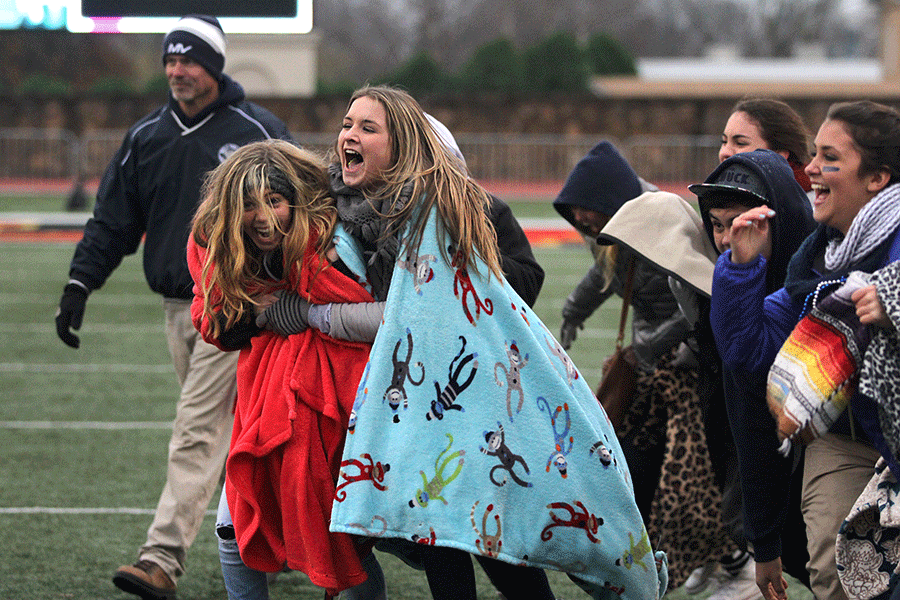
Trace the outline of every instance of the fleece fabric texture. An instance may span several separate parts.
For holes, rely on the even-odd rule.
[[[459,268],[453,247],[449,249],[450,264],[443,258],[436,218],[432,213],[421,244],[411,259],[399,261],[393,275],[384,317],[356,397],[332,513],[331,531],[452,547],[506,561],[567,572],[594,598],[654,599],[666,589],[665,554],[653,552],[634,498],[630,476],[613,428],[584,378],[545,326],[505,280],[490,276],[480,259],[468,269]]]
[[[267,572],[280,571],[284,566],[307,573],[312,583],[335,593],[366,580],[352,536],[327,531],[347,424],[357,386],[368,358],[369,344],[336,340],[310,328],[302,333],[284,337],[265,330],[240,352],[237,375],[238,391],[231,448],[226,467],[228,500],[241,556],[248,567]],[[300,272],[285,265],[289,283],[278,287],[293,290],[314,303],[345,302],[371,302],[374,298],[361,286],[332,267],[321,271],[314,252],[307,252]],[[202,298],[197,294],[191,307],[194,323],[209,342],[216,343],[210,335],[210,323],[202,316]],[[200,280],[205,251],[189,240],[188,261],[196,282]]]

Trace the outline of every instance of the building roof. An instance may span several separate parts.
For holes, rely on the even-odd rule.
[[[784,97],[845,97],[896,98],[900,92],[900,81],[884,80],[881,62],[874,59],[832,59],[810,58],[772,59],[703,59],[678,58],[674,59],[641,59],[637,61],[638,76],[634,77],[600,77],[592,80],[591,89],[597,95],[607,97],[659,97],[701,98],[742,96],[750,94]]]

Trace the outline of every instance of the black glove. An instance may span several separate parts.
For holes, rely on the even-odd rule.
[[[64,343],[73,348],[78,348],[80,344],[79,338],[71,332],[70,328],[76,331],[80,329],[85,310],[88,293],[83,287],[74,283],[70,283],[65,286],[55,318],[57,334]]]
[[[560,344],[564,350],[569,350],[572,344],[575,340],[577,336],[577,329],[583,329],[584,327],[583,323],[577,324],[571,321],[564,320],[561,327],[560,336]]]
[[[290,292],[281,293],[278,299],[257,317],[256,322],[258,327],[265,328],[285,337],[289,335],[304,332],[308,327],[309,303],[297,294]]]

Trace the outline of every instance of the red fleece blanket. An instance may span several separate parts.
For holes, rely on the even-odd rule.
[[[234,428],[226,469],[228,500],[242,558],[247,565],[260,571],[275,572],[286,566],[306,573],[314,584],[334,593],[366,580],[352,536],[328,532],[332,503],[349,415],[371,345],[332,339],[311,328],[305,332],[285,338],[268,331],[254,338],[250,347],[242,349],[238,365],[238,392]],[[289,288],[316,303],[374,301],[361,286],[332,267],[318,272],[318,258],[309,251],[299,274],[293,269]],[[191,241],[188,246],[188,263],[196,283],[200,279],[205,251]],[[197,285],[192,310],[195,325],[207,339],[211,328],[204,318]]]

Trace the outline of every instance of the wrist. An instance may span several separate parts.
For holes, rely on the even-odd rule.
[[[78,279],[70,278],[67,283],[66,287],[73,286],[81,289],[86,295],[90,293],[90,290],[87,285],[82,282]]]
[[[319,305],[316,304],[310,305],[308,316],[309,325],[314,328],[325,334],[330,334],[331,316],[331,303]]]
[[[86,298],[89,294],[89,290],[85,285],[80,282],[76,280],[70,280],[66,285],[63,290],[64,294],[81,294]]]

